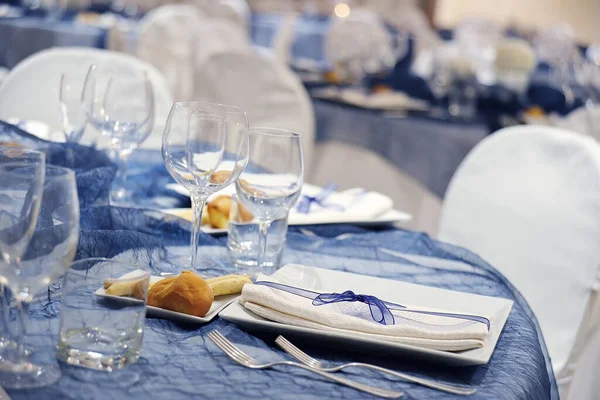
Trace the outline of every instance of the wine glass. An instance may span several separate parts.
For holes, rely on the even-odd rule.
[[[258,269],[264,268],[263,261],[266,250],[268,229],[272,222],[286,215],[296,202],[301,193],[304,172],[302,143],[300,134],[282,129],[254,128],[249,131],[249,153],[247,165],[236,182],[237,199],[253,214],[259,225],[259,251],[256,265]]]
[[[116,203],[128,200],[130,196],[126,189],[126,161],[129,156],[150,134],[154,126],[155,109],[153,88],[146,72],[141,73],[129,70],[121,70],[104,67],[92,66],[89,71],[86,85],[94,86],[94,91],[87,94],[93,97],[90,122],[105,135],[111,137],[111,157],[118,166],[118,171],[114,181],[111,193],[111,202]]]
[[[61,124],[63,125],[63,131],[67,142],[79,142],[85,130],[88,120],[89,115],[91,114],[93,103],[93,91],[95,86],[93,83],[93,77],[87,77],[87,74],[67,73],[61,75],[59,95]]]
[[[32,227],[28,227],[21,233],[20,244],[13,248],[11,244],[16,236],[13,235],[11,226],[21,223],[21,230],[29,224],[35,224],[33,212],[39,205],[45,162],[45,154],[34,150],[11,147],[0,147],[0,165],[8,165],[9,167],[15,163],[23,163],[38,169],[36,179],[32,176],[34,184],[29,190],[34,201],[30,205],[30,212],[22,215],[15,210],[19,205],[24,206],[24,199],[11,199],[10,195],[16,195],[18,178],[13,175],[3,175],[0,179],[0,251],[2,255],[0,264],[8,262],[12,259],[17,259],[21,257],[30,239]],[[13,347],[14,343],[9,339],[8,330],[8,314],[10,302],[10,296],[7,289],[6,298],[4,281],[0,278],[0,329],[0,351]],[[21,182],[21,191],[25,188],[28,182],[32,184],[31,180]],[[13,238],[9,238],[9,233]]]
[[[23,256],[14,262],[1,264],[0,269],[0,276],[11,291],[16,300],[17,314],[16,350],[5,368],[0,369],[0,383],[3,387],[16,389],[42,387],[50,384],[61,378],[60,369],[56,363],[39,364],[28,361],[24,348],[29,304],[37,293],[59,278],[67,270],[75,255],[79,237],[79,206],[74,172],[69,169],[47,165],[44,170],[45,177],[37,221],[28,246]],[[23,180],[28,178],[32,180],[35,172],[34,168],[25,169],[21,168],[17,171]],[[0,170],[7,168],[0,165]]]
[[[196,269],[207,269],[206,259],[203,268],[199,264],[199,243],[202,212],[208,197],[235,181],[247,163],[248,139],[247,140],[248,122],[245,112],[236,107],[212,103],[194,102],[176,102],[172,107],[163,133],[162,153],[166,168],[174,179],[190,192],[193,214],[191,244],[191,261],[187,264]]]
[[[451,84],[451,71],[447,55],[443,49],[438,48],[433,50],[432,59],[432,70],[426,81],[429,88],[434,98],[434,105],[431,109],[432,116],[439,118],[444,118],[447,114],[443,106],[443,99],[449,92]]]

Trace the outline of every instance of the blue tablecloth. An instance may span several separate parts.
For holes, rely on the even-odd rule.
[[[460,163],[472,148],[490,132],[484,123],[435,120],[424,116],[387,117],[380,113],[322,100],[314,99],[317,133],[317,140],[339,140],[369,149],[393,162],[399,168],[407,172],[442,199],[450,180]]]
[[[56,21],[44,19],[37,17],[24,17],[22,18],[0,18],[0,66],[11,68],[30,55],[45,49],[62,46],[75,46],[101,48],[105,48],[105,43],[107,31],[105,28],[82,24],[77,24],[71,21]]]
[[[477,256],[464,249],[437,242],[422,234],[400,230],[370,231],[350,225],[308,227],[315,235],[306,235],[295,228],[290,228],[284,260],[350,272],[383,277],[467,292],[513,299],[515,303],[489,364],[475,367],[448,367],[406,358],[386,358],[319,347],[317,343],[297,342],[309,353],[328,360],[370,362],[422,376],[473,385],[479,390],[473,399],[558,399],[557,388],[539,326],[521,295],[504,277]],[[309,399],[316,398],[363,399],[371,397],[360,392],[336,385],[308,373],[286,368],[263,371],[251,371],[234,363],[205,338],[207,332],[217,329],[259,359],[288,358],[273,345],[273,337],[265,334],[250,335],[232,324],[218,318],[204,326],[183,325],[160,319],[147,318],[141,357],[136,364],[110,375],[64,366],[62,379],[50,387],[34,390],[8,390],[12,399],[109,399],[194,398]],[[114,166],[101,154],[92,149],[75,146],[76,153],[88,152],[82,157],[65,157],[63,147],[38,140],[7,124],[0,123],[0,141],[15,141],[47,151],[53,163],[71,165],[78,173],[81,202],[81,233],[77,257],[97,256],[114,257],[146,263],[156,272],[178,268],[167,263],[170,253],[185,248],[189,239],[189,224],[179,219],[146,209],[120,208],[102,205]],[[42,299],[31,306],[30,344],[51,358],[56,343],[60,306],[58,286],[52,285]],[[167,172],[159,163],[159,152],[143,152],[134,156],[132,184],[142,189],[143,176],[153,175],[146,182],[146,194],[164,196],[168,193],[155,187],[161,179],[167,179]],[[353,379],[391,389],[402,390],[409,399],[441,399],[453,396],[376,374],[352,371]],[[233,272],[226,258],[225,237],[203,236],[203,252],[217,262],[208,273],[221,274]],[[435,259],[453,260],[454,264],[442,266]],[[144,159],[144,163],[136,163],[135,159]],[[416,259],[410,256],[427,256]]]

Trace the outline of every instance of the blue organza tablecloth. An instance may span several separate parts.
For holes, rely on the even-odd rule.
[[[464,249],[440,243],[423,234],[395,229],[372,231],[348,225],[306,227],[313,235],[292,227],[288,234],[284,261],[388,278],[454,290],[513,299],[515,303],[489,364],[471,367],[449,367],[406,358],[385,358],[319,347],[317,343],[297,342],[309,353],[329,360],[370,362],[426,377],[473,385],[479,390],[473,399],[558,399],[556,383],[539,327],[524,299],[504,277],[477,256]],[[37,390],[8,391],[12,399],[106,399],[193,398],[310,399],[314,398],[365,399],[371,396],[329,382],[305,372],[285,368],[262,371],[248,370],[230,360],[205,337],[207,332],[217,329],[254,356],[264,360],[288,358],[272,344],[274,337],[262,334],[250,335],[232,324],[218,318],[203,326],[183,325],[161,319],[147,318],[141,357],[137,363],[111,375],[63,366],[63,377],[55,385]],[[78,173],[78,186],[81,199],[81,232],[77,258],[96,256],[119,258],[148,264],[155,272],[174,271],[178,267],[168,263],[170,253],[185,251],[189,238],[189,223],[157,211],[153,198],[163,203],[170,193],[160,186],[169,178],[158,153],[148,151],[133,155],[130,185],[151,197],[139,202],[156,210],[112,207],[106,205],[110,177],[114,174],[114,167],[103,154],[81,146],[65,147],[36,139],[10,125],[0,123],[0,141],[14,141],[46,151],[52,163],[72,166]],[[56,344],[60,309],[59,292],[54,284],[31,308],[30,345],[51,355]],[[356,370],[346,375],[360,381],[402,391],[411,399],[439,399],[453,396],[398,380]],[[202,253],[216,262],[209,274],[232,273],[232,268],[226,258],[226,237],[202,235]],[[188,200],[174,196],[170,205],[181,205]],[[453,262],[442,264],[441,259]]]

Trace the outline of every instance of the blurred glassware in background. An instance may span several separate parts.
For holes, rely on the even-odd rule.
[[[496,55],[496,44],[501,36],[501,30],[493,21],[483,18],[474,18],[466,18],[459,24],[455,30],[454,37],[460,52],[474,67],[478,81],[484,85],[492,85],[494,82],[494,62]]]
[[[90,258],[74,262],[62,280],[61,287],[60,332],[56,358],[68,364],[103,371],[111,372],[136,362],[141,352],[142,341],[150,276],[150,271],[147,267],[100,258]],[[126,287],[134,285],[133,292],[128,297],[112,298],[107,296],[102,292],[98,294],[98,290],[107,289],[107,283],[115,286],[113,296],[122,296]]]
[[[46,13],[46,18],[50,20],[60,20],[63,16],[67,10],[68,0],[41,0],[41,7]]]
[[[478,84],[474,69],[471,63],[465,59],[459,56],[452,56],[448,59],[450,72],[450,87],[448,97],[448,111],[451,116],[466,120],[471,120],[475,118],[477,110]]]
[[[573,29],[568,23],[562,23],[539,30],[534,38],[534,47],[538,60],[547,64],[551,70],[547,77],[549,85],[557,88],[563,92],[567,108],[571,108],[575,101],[575,97],[572,87],[572,64],[577,51],[575,43],[575,34]]]
[[[275,270],[262,271],[259,267],[264,266],[264,260],[267,253],[267,234],[272,223],[286,216],[299,198],[304,178],[304,168],[302,142],[300,134],[286,130],[266,128],[254,128],[249,131],[248,139],[249,143],[248,158],[248,163],[236,182],[237,197],[241,204],[253,215],[259,226],[258,235],[258,251],[256,261],[258,268],[257,273],[263,272],[269,274]]]
[[[450,57],[449,50],[445,47],[441,46],[432,50],[431,55],[431,69],[425,80],[434,98],[434,103],[430,109],[430,114],[436,118],[443,118],[447,117],[447,110],[444,105],[444,99],[450,91],[452,80],[452,71],[450,63],[451,55]]]
[[[495,71],[496,83],[508,89],[516,94],[518,100],[523,107],[527,105],[526,93],[530,82],[531,76],[537,64],[535,55],[532,48],[529,43],[522,39],[507,38],[499,41],[496,48]]]
[[[262,265],[256,266],[260,251],[259,242],[259,224],[247,210],[242,209],[242,205],[235,194],[231,196],[231,206],[230,210],[227,243],[228,254],[230,260],[236,268],[245,269],[239,273],[255,276],[260,272],[270,274],[276,271],[280,266],[283,250],[285,247],[289,213],[271,223],[268,229],[267,236],[266,250],[262,260]]]
[[[0,264],[0,275],[15,298],[17,312],[15,324],[16,328],[15,340],[17,345],[14,354],[7,358],[4,368],[0,369],[0,384],[6,388],[32,388],[45,386],[51,384],[60,378],[61,374],[55,359],[46,363],[31,361],[24,348],[28,315],[28,306],[37,293],[62,276],[74,258],[79,238],[79,205],[76,186],[75,174],[72,170],[47,165],[44,170],[44,179],[39,212],[31,216],[37,218],[31,239],[23,256],[15,262]],[[33,188],[37,187],[39,172],[37,167],[18,168],[8,171],[8,164],[3,164],[0,169],[11,174],[18,173],[21,182],[32,182],[28,188],[21,183],[22,189],[16,192],[28,191],[24,201],[26,206],[34,197],[28,193]],[[10,199],[21,199],[13,195]]]
[[[408,49],[408,37],[404,34],[391,35],[376,13],[362,9],[352,9],[351,13],[346,17],[335,18],[330,27],[325,40],[325,56],[343,81],[359,87],[367,74],[373,74],[391,70],[396,64],[397,60],[405,55]]]
[[[209,259],[200,259],[199,248],[200,231],[203,209],[207,199],[210,195],[228,186],[236,180],[246,165],[248,158],[248,120],[245,112],[236,107],[218,104],[195,102],[175,102],[172,107],[163,133],[162,153],[165,166],[173,178],[190,192],[193,216],[191,242],[191,257],[181,262],[180,266],[199,270],[208,269],[211,263]]]
[[[60,81],[59,99],[60,107],[60,117],[66,141],[78,143],[83,135],[93,108],[93,91],[95,87],[92,77],[88,78],[89,69],[84,69],[79,73],[62,74]]]
[[[17,191],[23,191],[25,186],[19,188],[18,177],[0,175],[1,188],[0,193],[4,195],[5,190],[12,196],[1,196],[0,201],[0,252],[2,256],[0,263],[9,263],[22,256],[30,240],[36,219],[32,213],[35,207],[39,207],[40,198],[43,181],[43,177],[36,178],[35,174],[31,176],[33,185],[29,187],[29,192],[31,201],[29,204],[30,210],[22,214],[18,209],[26,205],[21,199],[10,197],[17,195]],[[18,163],[29,164],[38,168],[38,173],[43,175],[45,164],[45,154],[34,150],[11,147],[0,147],[0,167],[4,164]],[[8,325],[8,315],[11,297],[10,291],[6,288],[4,280],[0,278],[0,363],[4,362],[4,351],[14,350],[16,343],[11,340]],[[17,231],[19,225],[28,228],[20,234]],[[21,235],[21,244],[16,246],[14,240]],[[27,181],[22,183],[26,185]]]
[[[91,115],[89,119],[92,124],[105,135],[110,136],[111,140],[111,157],[118,166],[118,171],[114,181],[110,196],[111,204],[129,203],[131,193],[127,192],[125,185],[127,177],[126,172],[126,161],[130,154],[148,137],[154,126],[155,108],[152,84],[148,78],[147,73],[140,74],[133,71],[115,70],[107,66],[91,66],[86,85],[94,85],[94,90],[85,89],[85,94],[93,96]]]

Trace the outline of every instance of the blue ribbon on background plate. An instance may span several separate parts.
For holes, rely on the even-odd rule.
[[[313,306],[318,306],[342,302],[360,302],[368,304],[373,321],[385,325],[395,325],[395,319],[391,311],[392,310],[445,317],[467,320],[485,324],[488,330],[490,329],[490,321],[488,318],[476,315],[419,310],[414,310],[410,309],[406,306],[382,300],[372,295],[356,294],[352,291],[348,290],[342,293],[320,293],[283,284],[265,281],[255,282],[255,284],[269,287],[280,290],[312,300]]]
[[[333,204],[325,203],[328,197],[332,194],[338,189],[338,185],[333,183],[329,182],[323,188],[316,196],[312,196],[304,195],[302,196],[296,210],[300,213],[309,214],[312,204],[317,204],[324,208],[328,208],[335,209],[342,212],[346,209],[342,206],[337,204]]]

